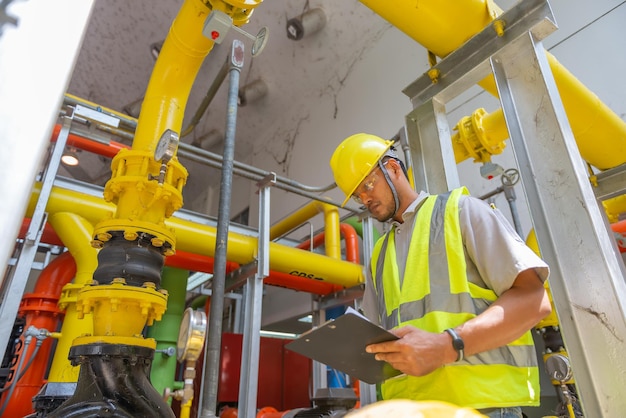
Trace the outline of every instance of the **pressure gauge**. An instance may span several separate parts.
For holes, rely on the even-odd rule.
[[[174,155],[179,143],[179,135],[174,131],[168,128],[162,135],[157,144],[155,149],[154,156],[155,161],[161,161],[166,164],[169,162]]]
[[[177,343],[177,359],[179,362],[186,361],[196,361],[199,357],[203,347],[206,333],[207,322],[206,315],[203,311],[193,310],[190,306],[184,312]]]

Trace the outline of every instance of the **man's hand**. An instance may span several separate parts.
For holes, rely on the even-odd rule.
[[[366,347],[367,353],[374,353],[377,360],[388,362],[394,368],[408,375],[423,376],[428,374],[447,363],[455,361],[457,355],[451,344],[451,337],[447,334],[436,334],[425,331],[412,326],[406,326],[390,331],[401,339],[393,341],[373,344]]]

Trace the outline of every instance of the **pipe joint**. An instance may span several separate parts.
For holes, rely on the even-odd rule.
[[[183,205],[182,191],[189,173],[183,165],[173,158],[167,164],[168,168],[163,177],[163,182],[158,181],[161,177],[161,162],[155,161],[152,153],[145,151],[122,149],[113,159],[111,166],[112,170],[112,177],[107,183],[103,194],[105,201],[114,203],[118,205],[117,218],[127,218],[152,220],[156,216],[156,221],[161,221],[161,216],[169,217]]]
[[[487,112],[481,108],[475,111],[472,115],[462,118],[454,129],[459,133],[454,137],[453,146],[457,163],[471,157],[476,162],[480,162],[485,163],[491,161],[491,155],[500,154],[504,149],[505,145],[504,141],[489,135],[484,123]]]
[[[156,321],[160,321],[167,305],[167,291],[158,291],[152,286],[139,287],[126,285],[124,280],[119,279],[108,285],[87,285],[80,291],[77,302],[77,314],[80,319],[86,314],[92,313],[94,325],[93,331],[95,336],[135,336],[140,335],[145,325],[151,326]]]

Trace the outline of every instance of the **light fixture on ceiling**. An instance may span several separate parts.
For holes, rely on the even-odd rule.
[[[326,24],[326,16],[322,8],[315,8],[307,11],[301,15],[288,20],[286,28],[288,38],[297,41],[307,36],[313,35],[322,29]]]
[[[71,147],[66,147],[65,151],[62,156],[61,158],[61,162],[66,165],[69,166],[76,166],[80,163],[79,162],[77,151],[75,148]]]
[[[268,90],[267,84],[261,79],[257,79],[247,84],[240,89],[238,93],[238,102],[239,106],[245,106],[263,97],[267,94]]]

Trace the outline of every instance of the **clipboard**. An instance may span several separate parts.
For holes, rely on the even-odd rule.
[[[395,340],[399,338],[370,321],[353,309],[349,308],[345,314],[337,318],[330,320],[316,328],[302,334],[296,339],[285,345],[285,348],[310,358],[345,373],[354,378],[370,384],[375,384],[402,374],[386,362],[376,360],[373,354],[365,352],[365,347],[370,344]]]

